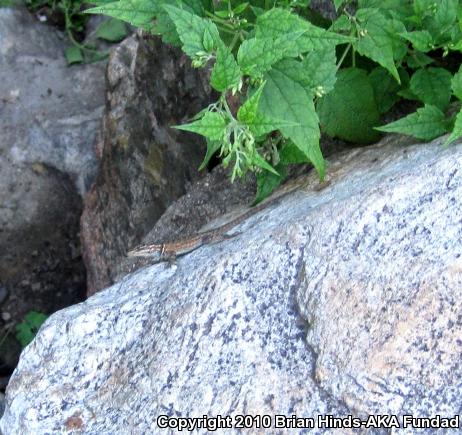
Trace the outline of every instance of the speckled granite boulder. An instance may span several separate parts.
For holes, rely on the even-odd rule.
[[[117,433],[160,433],[158,416],[185,417],[252,415],[269,415],[274,429],[259,430],[254,427],[247,433],[332,433],[331,429],[316,427],[306,430],[275,429],[275,414],[312,418],[321,415],[366,417],[369,413],[402,415],[455,417],[462,407],[462,299],[459,292],[462,287],[462,146],[444,149],[437,143],[407,147],[391,142],[355,150],[332,159],[329,171],[330,185],[319,190],[314,175],[294,183],[301,187],[239,226],[237,236],[215,245],[203,247],[177,260],[176,265],[158,264],[142,269],[84,302],[52,315],[23,355],[8,388],[6,410],[0,426],[6,435],[30,433],[61,433],[67,430],[88,434]],[[390,433],[384,429],[343,429],[336,433]],[[416,433],[413,429],[397,428],[392,433]],[[239,433],[236,427],[222,433]],[[436,428],[421,433],[439,433]]]

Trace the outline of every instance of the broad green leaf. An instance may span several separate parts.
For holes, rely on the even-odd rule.
[[[257,78],[270,69],[273,64],[295,52],[298,56],[296,41],[299,39],[302,32],[294,32],[275,38],[271,37],[255,38],[248,39],[243,42],[239,48],[237,55],[237,60],[239,65],[244,73]]]
[[[403,59],[407,56],[408,52],[408,46],[403,38],[399,36],[399,35],[407,30],[403,22],[395,18],[391,18],[389,21],[389,25],[386,29],[391,39],[394,63],[399,65]]]
[[[200,17],[204,17],[205,15],[205,10],[203,9],[210,10],[211,6],[210,2],[206,1],[198,0],[181,0],[181,4],[183,8]],[[173,4],[178,4],[176,0],[165,0],[163,1],[170,2]]]
[[[447,108],[451,95],[451,84],[452,76],[450,72],[442,68],[435,68],[431,67],[425,69],[423,68],[416,71],[411,78],[410,83],[410,91],[426,104],[434,105],[443,110]]]
[[[313,90],[315,86],[309,72],[305,70],[306,65],[300,61],[293,59],[283,59],[275,64],[274,68],[284,72],[285,75],[291,80],[297,83],[302,86],[308,92],[314,96],[314,90]]]
[[[238,120],[248,125],[252,133],[256,137],[258,137],[275,130],[280,130],[284,127],[297,127],[299,124],[282,120],[273,119],[265,115],[258,110],[260,100],[265,84],[264,82],[259,88],[239,109],[237,115]]]
[[[436,4],[434,0],[414,0],[413,2],[414,10],[415,14],[421,19],[425,18],[427,16],[433,16],[436,11],[437,4]]]
[[[417,69],[422,68],[434,62],[434,59],[419,51],[414,51],[410,53],[406,60],[409,67],[413,69]]]
[[[436,45],[443,45],[449,42],[459,31],[457,21],[459,0],[439,0],[431,3],[423,2],[424,10],[420,17],[419,25],[430,32],[434,39]]]
[[[335,83],[337,70],[336,67],[336,59],[334,47],[318,51],[313,51],[308,54],[302,62],[294,59],[284,59],[278,62],[275,67],[283,72],[292,80],[303,86],[312,96],[321,96],[331,91]]]
[[[333,32],[343,32],[349,34],[353,28],[353,24],[351,20],[345,15],[340,15],[332,24],[329,30]]]
[[[399,84],[400,80],[399,75],[394,62],[394,47],[399,45],[399,38],[393,29],[393,22],[384,17],[382,13],[375,9],[361,9],[357,11],[356,17],[361,24],[361,28],[359,36],[357,40],[354,44],[355,49],[361,54],[375,61],[388,70]]]
[[[462,101],[462,67],[460,67],[458,71],[454,76],[452,79],[451,84],[452,90],[454,94],[458,99]]]
[[[386,113],[399,99],[397,92],[399,90],[399,86],[389,72],[382,67],[377,67],[369,73],[369,80],[373,88],[377,108],[380,114]]]
[[[175,126],[173,127],[178,129],[197,133],[202,135],[212,140],[220,140],[223,138],[227,125],[225,119],[219,114],[215,112],[206,112],[204,116],[200,119],[191,123],[183,125]]]
[[[347,68],[349,69],[340,70],[337,76],[337,80],[333,90],[318,102],[317,108],[320,119],[321,125],[329,136],[336,137],[352,142],[359,143],[370,143],[378,139],[379,134],[372,128],[379,124],[380,117],[375,100],[373,89],[371,85],[366,71],[355,68]]]
[[[294,143],[304,154],[316,168],[321,179],[324,177],[325,169],[325,163],[320,149],[319,142],[320,135],[318,119],[311,96],[302,85],[288,76],[284,70],[280,70],[276,65],[265,75],[266,83],[260,101],[260,109],[264,115],[270,118],[297,123],[299,126],[288,126],[279,128],[281,132],[286,138],[290,138]]]
[[[66,60],[69,66],[70,65],[80,63],[82,63],[84,60],[83,54],[79,47],[72,45],[65,50],[65,54]]]
[[[276,167],[277,174],[267,171],[261,171],[256,174],[257,184],[257,192],[254,204],[257,204],[270,195],[272,191],[282,183],[286,177],[287,173],[287,169],[286,165],[278,164]]]
[[[205,52],[210,53],[213,51],[216,45],[215,43],[214,36],[213,36],[208,28],[205,28],[203,34],[202,44],[204,48]]]
[[[221,43],[217,27],[211,20],[200,17],[186,10],[170,5],[164,5],[164,8],[174,23],[180,39],[183,45],[182,48],[185,53],[191,57],[195,57],[200,53],[209,53]],[[204,42],[207,42],[211,40],[215,42],[212,46],[204,46]]]
[[[445,145],[447,145],[453,142],[458,139],[462,136],[462,109],[457,115],[455,121],[454,127],[452,132],[448,138],[445,143]]]
[[[110,18],[110,19],[103,22],[98,28],[96,32],[96,37],[108,41],[113,42],[117,42],[123,40],[127,35],[127,28],[125,23],[118,19],[114,18]]]
[[[433,49],[435,41],[430,33],[426,30],[417,30],[419,31],[405,32],[400,35],[412,43],[413,47],[417,50],[424,53],[429,51]]]
[[[339,7],[344,3],[344,0],[333,0],[334,6],[336,11],[338,11]]]
[[[412,136],[418,139],[429,141],[447,132],[447,130],[444,113],[440,109],[435,106],[427,105],[425,107],[417,109],[417,111],[403,118],[383,126],[375,128],[380,131],[392,133],[399,133]]]
[[[220,150],[222,143],[220,140],[212,140],[208,139],[206,140],[207,144],[207,148],[205,157],[198,169],[199,170],[203,170],[207,165],[214,154]]]
[[[222,92],[232,88],[236,88],[239,84],[241,77],[241,72],[231,51],[224,44],[220,44],[217,51],[215,64],[212,70],[211,77],[211,84],[213,88],[220,92]]]
[[[127,22],[134,26],[138,27],[151,32],[155,32],[154,18],[156,14],[157,10],[155,3],[149,2],[145,0],[131,0],[129,1],[116,1],[85,10],[84,13],[99,14],[104,14]]]
[[[336,80],[336,75],[337,71],[336,64],[336,55],[334,45],[320,50],[316,50],[308,53],[302,62],[302,66],[305,72],[305,74],[311,82],[310,86],[313,93],[318,96],[324,95],[330,92],[334,87]]]
[[[311,23],[286,9],[274,8],[257,17],[256,38],[277,38],[292,32],[304,32],[297,40],[295,50],[292,46],[287,48],[287,57],[292,57],[296,56],[300,53],[328,48],[334,45],[353,41],[348,37],[334,33],[313,25]]]
[[[456,21],[458,16],[458,12],[459,0],[440,0],[434,3],[438,6],[434,18],[435,24],[435,28],[442,34],[450,28]]]

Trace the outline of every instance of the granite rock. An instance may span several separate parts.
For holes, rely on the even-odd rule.
[[[177,260],[174,266],[163,263],[143,268],[80,304],[55,313],[41,329],[33,343],[26,348],[7,390],[6,410],[0,425],[5,435],[29,433],[58,433],[71,428],[85,434],[118,433],[158,433],[158,416],[191,417],[226,415],[282,415],[314,418],[318,415],[366,417],[370,414],[384,414],[452,417],[460,412],[462,401],[461,329],[462,305],[460,294],[462,275],[462,209],[461,144],[445,149],[437,142],[404,147],[399,139],[345,153],[331,159],[326,184],[319,186],[313,173],[284,187],[293,191],[233,230],[235,237],[199,249]],[[333,433],[330,428],[270,431],[251,429],[247,433]],[[390,433],[384,429],[341,429],[338,433]],[[392,433],[416,433],[401,427]],[[235,427],[225,433],[240,433]],[[421,433],[439,433],[435,428]]]

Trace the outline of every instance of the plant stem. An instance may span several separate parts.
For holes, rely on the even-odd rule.
[[[338,71],[344,60],[348,52],[352,46],[352,44],[348,44],[341,57],[336,67],[337,71]]]

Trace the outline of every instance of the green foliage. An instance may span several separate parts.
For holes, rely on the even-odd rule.
[[[377,130],[393,133],[400,133],[413,136],[416,138],[424,140],[430,140],[447,132],[447,128],[444,114],[437,106],[427,105],[425,107],[417,109],[417,111],[399,120],[382,127],[377,128]]]
[[[462,8],[459,0],[357,0],[333,0],[339,16],[332,22],[322,19],[309,9],[309,1],[282,0],[275,2],[227,0],[217,1],[201,0],[119,0],[115,2],[100,0],[98,5],[86,12],[103,13],[130,23],[162,37],[165,42],[180,46],[191,59],[194,67],[211,68],[210,83],[219,94],[217,102],[204,109],[188,124],[175,127],[203,135],[207,140],[207,152],[201,167],[205,167],[213,155],[219,154],[225,166],[233,164],[231,177],[241,176],[249,170],[256,170],[258,186],[257,201],[269,194],[284,178],[289,164],[311,162],[322,180],[325,170],[325,163],[319,146],[320,124],[326,134],[353,142],[368,143],[377,140],[381,131],[409,134],[425,141],[452,130],[448,143],[462,135],[462,115],[460,111],[462,96],[462,72],[458,71],[457,55],[462,51]],[[402,99],[413,99],[422,106],[406,117],[381,127],[381,117],[386,114]],[[458,106],[454,118],[448,118],[445,113],[452,103]]]
[[[23,348],[27,346],[34,338],[38,331],[40,327],[45,321],[49,317],[42,313],[34,311],[30,311],[25,317],[23,321],[16,326],[16,337],[19,342]]]
[[[340,71],[337,75],[337,80],[333,90],[318,102],[318,110],[321,123],[328,135],[332,137],[340,137],[352,142],[365,143],[369,143],[378,139],[379,133],[373,129],[379,124],[380,116],[373,89],[366,71],[356,68],[348,68]]]

